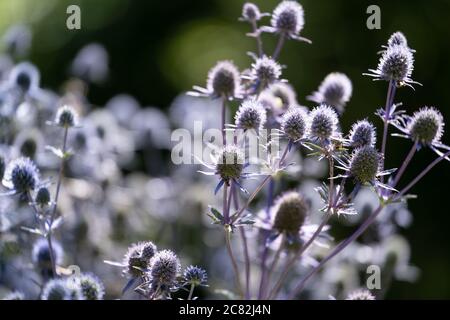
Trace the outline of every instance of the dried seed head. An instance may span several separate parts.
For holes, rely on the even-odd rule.
[[[336,113],[330,106],[322,105],[317,107],[312,110],[309,117],[310,119],[310,137],[314,139],[325,140],[335,136],[337,132],[338,118]]]
[[[408,125],[408,131],[410,136],[414,141],[416,140],[423,144],[430,144],[439,142],[443,134],[444,123],[442,114],[436,109],[432,107],[425,107],[416,112],[415,112]]]
[[[413,70],[413,66],[414,60],[412,52],[406,47],[402,45],[392,45],[394,46],[389,46],[380,59],[377,69],[379,74],[382,79],[389,81],[393,80],[399,83],[404,82],[411,82],[410,78]]]
[[[272,15],[271,23],[272,27],[276,29],[279,33],[285,33],[289,35],[296,35],[303,29],[304,23],[304,11],[302,6],[298,2],[294,1],[283,1],[276,7]]]
[[[28,158],[22,157],[10,162],[6,168],[4,176],[3,183],[8,189],[14,189],[18,193],[24,194],[35,189],[39,181],[39,171],[33,161]]]
[[[61,279],[53,279],[49,281],[48,281],[43,289],[41,297],[42,300],[71,300],[71,293],[68,289],[66,281]]]
[[[248,2],[244,4],[242,12],[242,20],[251,22],[253,21],[257,21],[261,19],[261,13],[257,5],[256,5],[252,3]]]
[[[78,125],[78,116],[76,112],[72,107],[66,105],[59,108],[56,115],[55,122],[58,126],[65,128],[73,127]]]
[[[152,284],[152,286],[161,286],[167,288],[169,288],[175,285],[177,276],[179,273],[181,268],[179,259],[172,251],[168,250],[158,251],[151,260],[150,269],[151,267],[150,273]]]
[[[128,273],[131,277],[136,278],[142,276],[146,270],[148,270],[151,258],[155,255],[157,251],[157,247],[149,241],[133,244],[129,247],[124,259],[125,268],[124,273]]]
[[[234,145],[227,145],[221,150],[219,152],[218,158],[216,166],[216,171],[224,181],[229,182],[230,179],[238,179],[241,175],[244,165],[244,155],[240,149]]]
[[[48,188],[46,187],[40,187],[37,192],[35,198],[35,202],[38,206],[43,207],[49,206],[51,200],[50,196],[50,192]]]
[[[212,93],[217,96],[234,97],[238,96],[240,89],[241,84],[240,75],[238,68],[230,61],[220,61],[210,70],[208,74],[207,87],[208,91]]]
[[[342,73],[334,72],[327,75],[320,85],[317,91],[307,98],[310,100],[320,104],[325,104],[335,108],[340,112],[343,112],[345,106],[350,99],[352,94],[352,84],[350,79],[346,75]]]
[[[242,103],[237,112],[235,116],[235,123],[238,128],[243,129],[253,129],[258,130],[262,129],[266,121],[266,111],[262,105],[255,99],[247,99]]]
[[[82,274],[76,279],[81,289],[81,292],[85,299],[86,300],[102,300],[105,292],[103,283],[95,275],[91,274]]]
[[[205,285],[207,281],[207,275],[206,271],[196,266],[190,265],[185,270],[183,275],[184,281],[188,284],[196,286]]]
[[[363,184],[368,183],[374,181],[378,172],[380,164],[381,157],[375,148],[370,146],[367,146],[357,149],[353,152],[350,164],[350,173],[358,182]]]
[[[307,127],[307,115],[302,109],[298,108],[292,108],[284,114],[282,118],[281,125],[281,129],[287,137],[292,141],[296,141],[304,137],[306,133]]]
[[[375,296],[370,293],[370,291],[363,289],[361,290],[357,290],[350,293],[346,299],[347,300],[375,300]]]
[[[375,128],[371,123],[366,120],[362,120],[353,124],[350,133],[350,143],[352,147],[356,148],[360,148],[366,146],[374,147],[376,142],[376,135]]]
[[[308,207],[304,198],[300,193],[293,191],[284,193],[284,194],[277,199],[274,208],[274,222],[273,224],[274,228],[280,232],[285,232],[289,234],[294,234],[298,233],[305,220],[308,211]]]
[[[281,66],[274,60],[266,56],[257,59],[252,65],[251,76],[253,81],[257,83],[260,89],[264,89],[268,87],[273,83],[278,80],[281,75]]]

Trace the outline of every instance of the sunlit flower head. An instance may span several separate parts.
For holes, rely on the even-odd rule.
[[[38,89],[40,80],[40,74],[37,68],[32,64],[28,62],[22,62],[15,66],[11,71],[9,77],[10,86],[18,88],[23,92],[28,93]]]
[[[266,13],[261,13],[259,7],[253,3],[248,2],[243,5],[242,14],[241,18],[238,20],[250,22],[254,22],[258,21],[263,17],[269,15]]]
[[[292,86],[290,84],[283,82],[276,82],[269,87],[268,90],[275,98],[279,100],[277,103],[282,111],[285,111],[292,107],[296,107],[298,105],[296,93]]]
[[[207,281],[207,274],[205,270],[196,266],[191,265],[187,267],[186,268],[183,273],[183,279],[187,285],[202,286],[206,285]]]
[[[238,128],[246,130],[254,129],[254,130],[258,131],[263,128],[266,122],[266,111],[260,102],[253,98],[250,98],[244,101],[243,101],[237,112],[235,116],[235,123]]]
[[[131,245],[128,249],[124,259],[124,272],[133,278],[136,278],[141,276],[148,270],[150,261],[152,257],[156,254],[157,248],[151,241],[147,241],[145,242],[141,242]]]
[[[150,270],[149,274],[151,279],[152,287],[155,288],[159,287],[164,290],[169,289],[176,286],[177,281],[177,277],[181,270],[180,262],[178,258],[175,253],[170,250],[163,250],[156,253],[154,257],[151,259],[150,266]]]
[[[342,113],[346,104],[350,100],[352,93],[352,83],[350,79],[343,73],[333,72],[326,76],[320,85],[317,91],[308,97],[309,100],[315,102],[319,104],[325,104],[335,108],[338,112]]]
[[[349,142],[351,147],[356,148],[360,148],[366,146],[374,147],[376,142],[376,130],[372,123],[366,120],[360,120],[352,125],[349,136]]]
[[[282,116],[281,125],[281,130],[283,133],[289,140],[294,142],[304,138],[307,133],[308,125],[308,117],[306,113],[300,108],[292,108]]]
[[[71,293],[69,289],[65,280],[61,279],[53,279],[48,281],[44,287],[41,295],[41,299],[44,300],[72,300],[71,297]]]
[[[350,293],[346,299],[347,300],[375,300],[375,296],[371,294],[371,292],[365,289],[360,289],[362,290],[357,290]]]
[[[316,140],[322,141],[326,141],[333,138],[337,136],[338,125],[339,121],[336,112],[330,106],[324,105],[320,105],[312,110],[309,115],[310,127],[309,135],[311,139]]]
[[[83,273],[74,279],[78,284],[81,289],[81,292],[85,300],[102,300],[104,296],[105,292],[104,286],[100,279],[96,276],[92,274],[88,273]]]
[[[280,65],[274,60],[266,56],[260,58],[256,58],[255,62],[252,65],[251,73],[250,77],[253,82],[261,90],[265,89],[275,82],[279,79],[282,73],[282,69]]]
[[[22,157],[12,161],[7,165],[4,176],[3,181],[3,185],[8,188],[19,194],[25,194],[34,190],[38,185],[40,177],[38,169],[33,161],[28,158]]]

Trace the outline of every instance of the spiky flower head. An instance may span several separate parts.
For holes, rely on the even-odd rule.
[[[350,133],[350,145],[355,148],[360,148],[366,146],[374,147],[376,142],[376,132],[375,128],[372,123],[366,120],[360,120],[352,125]]]
[[[350,99],[352,94],[352,82],[344,73],[334,72],[327,75],[320,85],[317,91],[307,98],[319,104],[325,104],[333,107],[340,112],[343,112],[345,106]]]
[[[288,139],[292,141],[296,141],[303,138],[307,132],[307,114],[300,108],[292,108],[284,114],[281,121],[281,129]]]
[[[326,105],[320,105],[312,110],[309,116],[310,126],[310,130],[309,134],[311,138],[315,139],[324,140],[330,139],[336,135],[338,128],[338,117],[335,111],[330,107]]]
[[[40,187],[37,192],[35,198],[35,203],[42,208],[43,207],[49,206],[51,199],[50,192],[48,188],[44,186],[42,187]]]
[[[68,128],[73,127],[78,125],[78,116],[76,112],[71,106],[65,105],[58,109],[55,119],[55,123],[59,126],[64,128]]]
[[[38,70],[35,66],[28,62],[22,62],[15,66],[12,70],[10,74],[10,81],[11,85],[20,88],[25,94],[39,87],[40,75]]]
[[[2,300],[25,300],[25,296],[22,292],[18,291],[13,291],[6,295]]]
[[[260,102],[255,99],[251,98],[244,101],[239,108],[235,116],[235,123],[238,128],[247,130],[252,129],[257,131],[263,128],[263,127],[266,122],[266,111]]]
[[[98,277],[92,274],[88,273],[84,273],[75,279],[81,288],[81,292],[85,299],[86,300],[102,300],[105,292],[103,283],[101,281]]]
[[[41,272],[46,273],[52,270],[52,264],[49,245],[47,240],[43,238],[39,238],[33,245],[32,252],[32,260],[34,264]],[[56,265],[61,265],[63,258],[63,250],[59,242],[53,241],[52,245],[53,251],[53,255],[54,261]]]
[[[261,19],[262,15],[257,5],[256,5],[252,3],[248,2],[243,5],[242,13],[242,17],[241,20],[244,21],[255,22]]]
[[[409,48],[402,45],[391,45],[383,52],[376,70],[370,69],[371,73],[365,74],[373,77],[378,80],[393,81],[398,85],[409,85],[415,82],[410,78],[414,67],[414,59],[412,51]]]
[[[304,223],[307,215],[308,210],[308,206],[303,196],[299,193],[295,191],[291,191],[285,193],[278,198],[275,203],[272,209],[274,215],[273,228],[280,232],[285,232],[289,234],[295,234],[299,232],[301,227]]]
[[[294,107],[298,105],[296,93],[292,86],[286,83],[282,82],[277,82],[273,84],[268,88],[268,89],[271,94],[276,98],[279,99],[279,104],[282,109],[286,110],[289,108]]]
[[[371,294],[371,292],[365,289],[360,289],[362,290],[357,290],[350,293],[346,299],[347,300],[375,300],[375,296]]]
[[[3,184],[8,188],[13,190],[20,194],[26,194],[26,193],[34,190],[37,186],[39,182],[39,170],[31,159],[25,157],[21,157],[14,160],[9,163],[6,168],[3,180]]]
[[[65,280],[61,279],[53,279],[48,281],[44,287],[41,295],[41,299],[44,300],[72,300],[71,293],[69,289]]]
[[[304,18],[304,11],[302,6],[296,1],[282,1],[274,10],[272,16],[271,23],[272,27],[280,33],[284,33],[290,36],[294,36],[298,35],[303,28],[305,23]]]
[[[160,286],[166,288],[171,288],[176,284],[177,276],[180,272],[181,268],[180,262],[178,258],[175,253],[170,250],[162,250],[155,254],[155,256],[151,259],[150,268],[150,273],[152,284],[152,286]]]
[[[72,300],[86,300],[84,295],[83,295],[80,284],[75,277],[70,277],[66,279],[65,280],[65,285],[69,294],[69,299]]]
[[[218,158],[216,166],[216,172],[224,181],[228,183],[232,179],[238,179],[241,175],[242,171],[244,167],[244,155],[242,151],[238,147],[234,145],[227,145],[219,151]]]
[[[157,251],[157,247],[151,241],[146,241],[133,244],[129,247],[125,256],[124,260],[125,268],[124,273],[128,273],[131,277],[136,278],[141,276],[148,270],[151,258],[155,255]]]
[[[266,56],[261,57],[257,59],[252,65],[251,76],[252,80],[256,83],[261,90],[266,88],[273,83],[278,80],[282,73],[281,69],[282,69],[280,65],[274,60]]]
[[[349,170],[350,170],[350,175],[355,178],[356,181],[362,184],[370,183],[375,180],[379,169],[380,164],[381,156],[376,149],[370,146],[365,146],[354,151],[351,158]]]
[[[239,95],[241,85],[240,74],[238,68],[230,61],[220,61],[208,72],[207,86],[207,90],[217,97],[235,97]]]
[[[186,284],[197,286],[205,285],[207,281],[207,274],[205,270],[196,266],[190,265],[184,270],[183,277]]]
[[[414,113],[408,125],[407,130],[412,140],[417,141],[422,144],[431,144],[440,142],[444,129],[444,123],[442,114],[436,109],[432,107],[425,107]]]
[[[388,47],[399,45],[403,46],[408,47],[408,43],[406,38],[404,34],[402,32],[398,31],[392,34],[388,40]]]

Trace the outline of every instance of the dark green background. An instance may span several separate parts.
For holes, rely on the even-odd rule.
[[[32,53],[29,59],[41,69],[43,86],[57,90],[67,77],[70,61],[83,45],[94,41],[103,44],[109,52],[111,72],[109,80],[101,86],[93,86],[89,93],[90,102],[100,106],[115,94],[124,92],[132,94],[144,105],[154,105],[165,109],[175,96],[195,84],[204,85],[208,69],[219,59],[232,59],[242,68],[247,67],[251,61],[245,52],[255,48],[254,40],[244,36],[249,29],[248,25],[237,21],[244,0],[217,0],[123,1],[115,0],[63,1],[1,0],[0,5],[0,31],[13,22],[30,23],[34,33]],[[332,71],[343,71],[352,79],[354,87],[353,96],[342,119],[343,127],[347,130],[353,121],[367,116],[379,126],[380,122],[372,113],[385,102],[387,82],[374,82],[361,74],[369,68],[375,68],[378,60],[377,52],[393,31],[401,30],[406,34],[411,47],[417,50],[413,79],[423,84],[414,91],[408,88],[398,90],[396,101],[402,101],[410,113],[425,105],[438,107],[446,119],[450,119],[450,30],[449,25],[450,1],[385,1],[303,0],[306,23],[303,35],[313,41],[312,45],[290,41],[281,54],[281,63],[288,65],[283,75],[296,87],[300,102],[306,103],[305,97],[315,89],[326,74]],[[409,204],[415,216],[413,226],[404,232],[412,245],[412,262],[423,270],[417,284],[395,283],[386,298],[450,298],[450,218],[449,201],[450,163],[441,163],[414,190],[420,197]],[[394,137],[388,144],[387,167],[397,167],[410,147],[410,142]],[[65,27],[66,7],[70,4],[79,4],[82,12],[82,30],[70,31]],[[367,30],[366,25],[366,9],[369,4],[378,4],[381,9],[381,30]],[[405,178],[410,178],[428,163],[435,156],[430,150],[422,150],[418,154]],[[255,1],[265,11],[271,11],[278,1]],[[273,48],[275,37],[264,35],[265,47]],[[449,142],[448,134],[444,134],[444,142]]]

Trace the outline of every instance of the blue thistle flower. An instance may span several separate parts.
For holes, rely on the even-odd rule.
[[[295,142],[305,137],[307,133],[308,123],[308,118],[306,113],[300,108],[292,108],[282,116],[281,123],[281,131],[290,141]]]
[[[50,251],[47,240],[43,238],[39,238],[33,245],[32,252],[32,260],[37,269],[45,276],[52,274],[52,267]],[[61,265],[63,258],[63,250],[61,246],[57,241],[53,241],[52,245],[53,251],[53,257],[56,265]]]
[[[402,32],[398,31],[392,34],[388,40],[388,44],[387,42],[388,47],[399,45],[406,47],[408,47],[408,43],[406,38],[404,34]]]
[[[338,123],[339,123],[337,114],[331,107],[324,105],[320,105],[312,110],[309,116],[310,126],[309,135],[311,139],[315,140],[324,141],[328,141],[333,138],[337,138]]]
[[[345,74],[337,72],[333,72],[326,76],[320,85],[317,91],[311,95],[307,97],[311,101],[313,101],[319,104],[325,104],[335,108],[338,112],[342,113],[345,106],[350,99],[352,94],[352,85],[351,81]]]
[[[28,158],[21,157],[12,161],[7,165],[4,175],[3,181],[3,185],[9,189],[12,189],[13,193],[21,194],[25,194],[34,190],[37,186],[39,182],[39,171],[33,161]]]
[[[376,142],[376,130],[372,123],[366,120],[360,120],[352,125],[349,136],[349,145],[355,148],[360,148],[366,146],[374,147]]]
[[[58,109],[54,122],[54,124],[63,128],[77,127],[78,125],[78,116],[76,112],[71,106],[65,105]]]
[[[240,21],[253,22],[259,21],[262,17],[270,15],[266,13],[261,13],[259,7],[252,3],[248,2],[243,5],[241,18],[239,18]]]
[[[178,258],[175,253],[170,250],[163,250],[156,253],[154,257],[151,259],[150,266],[150,271],[149,273],[153,289],[159,288],[162,290],[168,290],[176,286],[177,282],[177,277],[180,272],[181,268],[180,262]]]
[[[46,187],[44,186],[39,188],[35,196],[35,198],[34,200],[37,205],[42,208],[48,207],[50,205],[51,201],[51,197],[49,189]]]
[[[305,24],[303,7],[296,1],[282,1],[274,10],[272,14],[271,27],[266,26],[259,29],[263,32],[276,33],[281,34],[285,36],[290,39],[293,39],[310,43],[311,41],[305,38],[299,36],[299,34],[302,30]]]
[[[219,153],[216,165],[216,173],[229,185],[230,180],[235,180],[239,179],[242,173],[244,166],[244,155],[240,149],[234,145],[227,145],[219,151]]]
[[[299,193],[295,191],[290,191],[292,192],[287,192],[282,195],[276,200],[273,208],[274,216],[273,226],[277,231],[281,233],[294,234],[298,234],[301,228],[304,223],[309,209],[303,196]]]
[[[207,282],[207,274],[205,270],[196,266],[190,265],[184,270],[183,277],[185,284],[189,285],[198,286],[205,286]]]
[[[380,166],[381,156],[376,149],[370,146],[365,146],[354,151],[351,158],[350,167],[350,173],[359,183],[364,184],[374,181],[378,172]]]
[[[291,108],[298,106],[297,97],[296,93],[292,86],[287,83],[283,82],[276,82],[269,87],[268,90],[269,93],[279,100],[279,103],[276,104],[279,105],[281,110],[285,111]]]
[[[148,270],[151,258],[155,255],[157,251],[157,247],[153,243],[149,241],[144,241],[146,242],[141,242],[131,245],[128,249],[124,259],[124,264],[125,268],[123,272],[129,274],[133,278],[137,278],[143,275]]]
[[[375,296],[370,293],[371,292],[365,289],[359,289],[361,290],[357,290],[350,293],[346,299],[347,300],[375,300]]]
[[[266,122],[266,111],[262,105],[254,98],[251,98],[244,101],[239,108],[235,116],[235,123],[238,128],[246,130],[254,129],[258,132],[259,130],[263,128]]]
[[[32,92],[39,88],[40,76],[38,69],[32,64],[28,62],[22,62],[15,66],[11,71],[9,78],[10,86],[14,88],[18,88],[25,94]]]
[[[61,279],[53,279],[48,281],[44,287],[41,295],[41,299],[44,300],[72,300],[72,293],[69,289],[65,280]]]
[[[274,60],[266,56],[260,58],[256,58],[255,62],[252,65],[251,73],[250,75],[250,79],[255,85],[258,90],[263,90],[267,88],[272,84],[277,81],[280,77],[282,72],[281,66]]]
[[[81,292],[85,299],[86,300],[102,300],[105,293],[104,286],[100,279],[96,276],[92,274],[88,273],[84,273],[77,277],[76,280],[78,284],[81,289]]]

